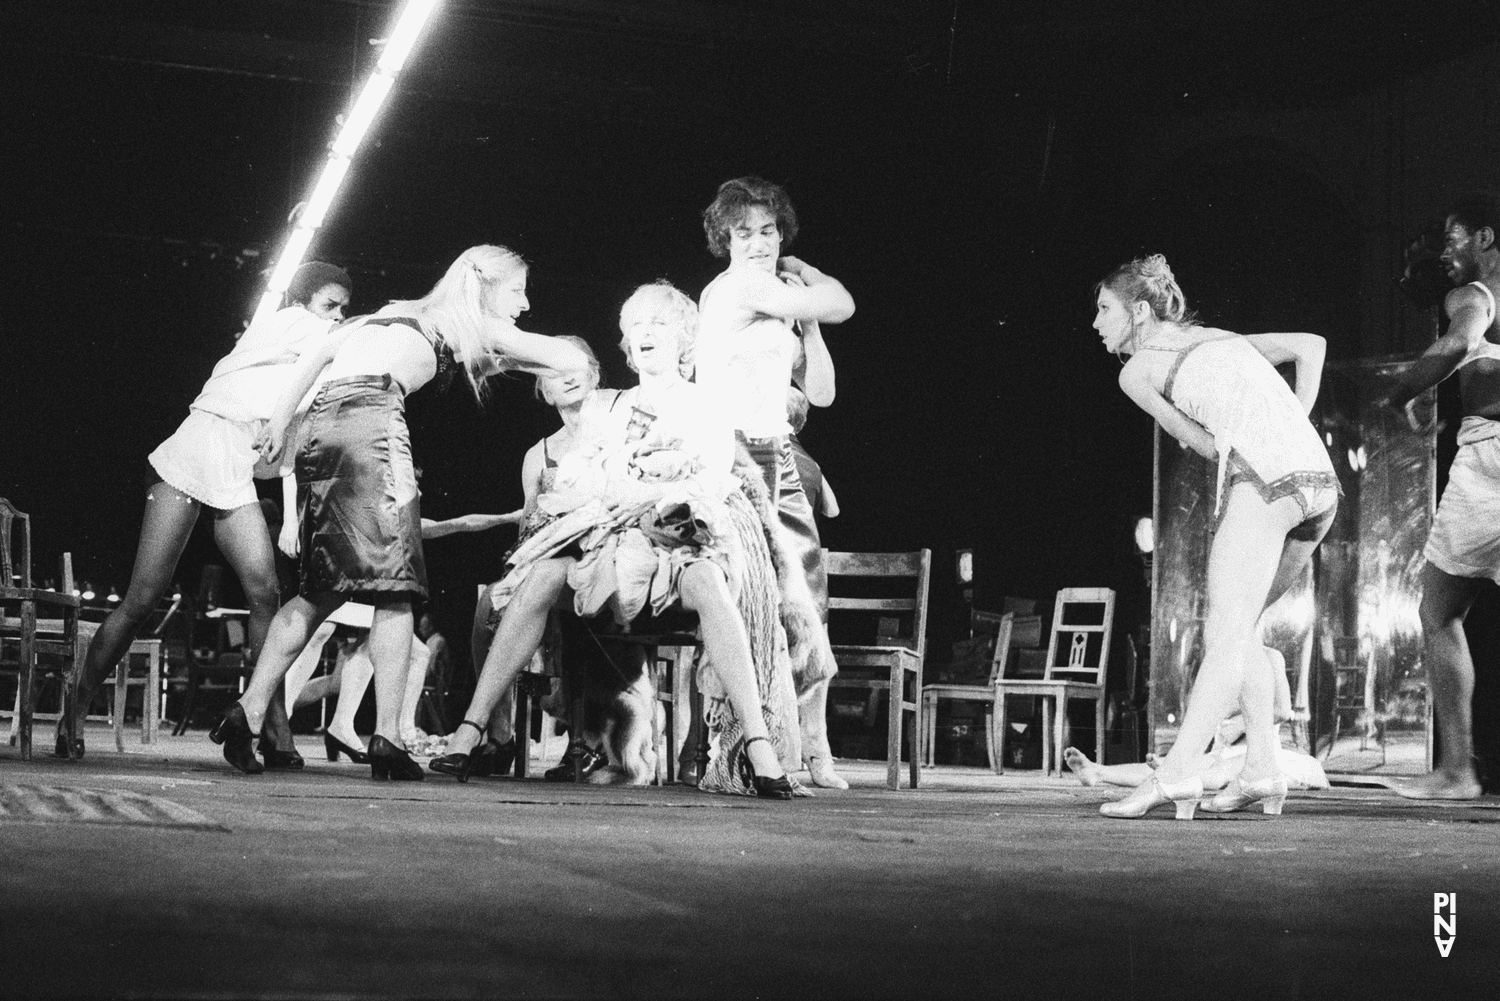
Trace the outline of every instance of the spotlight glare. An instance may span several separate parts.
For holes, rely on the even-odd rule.
[[[380,70],[393,75],[401,69],[436,4],[436,0],[411,0],[403,11],[394,29],[386,40],[378,66]]]
[[[1134,530],[1134,543],[1139,554],[1148,555],[1154,552],[1155,539],[1154,534],[1154,524],[1151,517],[1142,517],[1137,520]]]
[[[300,226],[293,231],[287,242],[277,266],[270,280],[269,289],[279,295],[286,290],[312,240],[314,230]]]
[[[111,587],[106,599],[109,603],[116,603],[120,602],[121,598],[114,587]]]
[[[346,157],[334,156],[329,159],[299,222],[300,227],[315,229],[320,226],[352,162]]]
[[[330,149],[334,157],[352,157],[355,152],[394,83],[394,78],[378,71],[368,79],[353,109],[349,114],[337,138]]]
[[[974,570],[973,551],[969,549],[957,550],[956,571],[959,585],[967,585],[972,583],[974,579]]]

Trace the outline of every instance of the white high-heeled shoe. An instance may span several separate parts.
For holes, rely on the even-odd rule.
[[[1213,813],[1225,813],[1241,811],[1257,802],[1261,803],[1264,814],[1274,816],[1281,815],[1289,787],[1284,776],[1279,774],[1266,779],[1245,781],[1237,777],[1212,797],[1206,798],[1200,803],[1202,810]]]
[[[1199,801],[1204,796],[1201,778],[1195,775],[1177,782],[1163,782],[1154,774],[1150,779],[1138,786],[1122,800],[1101,804],[1100,811],[1102,815],[1119,819],[1138,819],[1150,811],[1169,802],[1175,804],[1177,820],[1192,820]]]

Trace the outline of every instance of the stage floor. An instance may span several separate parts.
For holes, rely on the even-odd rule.
[[[1488,994],[1500,962],[1500,798],[1459,805],[1417,805],[1368,787],[1293,796],[1279,820],[1250,814],[1175,823],[1166,809],[1135,823],[1101,818],[1096,805],[1116,794],[1060,779],[952,768],[925,770],[923,789],[888,792],[881,763],[841,762],[855,788],[782,804],[712,796],[679,787],[633,790],[497,780],[372,784],[364,767],[312,759],[303,774],[247,777],[231,772],[201,732],[115,753],[107,729],[90,727],[88,757],[72,763],[0,748],[0,861],[6,992],[9,996],[586,997],[1372,997]],[[1441,959],[1433,939],[1433,893],[1458,893],[1464,919],[1450,957]]]

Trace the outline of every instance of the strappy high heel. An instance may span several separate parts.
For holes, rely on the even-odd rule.
[[[1101,815],[1119,819],[1137,819],[1154,809],[1170,802],[1176,807],[1176,820],[1192,820],[1199,801],[1203,796],[1201,776],[1195,776],[1176,782],[1162,782],[1157,775],[1153,775],[1122,800],[1100,804]]]
[[[475,729],[478,735],[478,742],[473,751],[466,753],[451,753],[435,757],[429,761],[428,767],[433,772],[455,776],[460,783],[467,783],[485,740],[486,728],[467,719],[460,721],[459,727],[467,725]]]
[[[758,798],[789,800],[793,798],[794,791],[789,778],[785,775],[773,778],[768,778],[757,775],[749,757],[748,750],[749,745],[758,741],[765,742],[771,747],[768,737],[752,737],[745,740],[742,749],[742,760],[744,771],[742,778],[748,778],[746,784],[753,788]]]
[[[372,780],[422,781],[424,777],[422,769],[405,750],[398,747],[383,736],[377,734],[371,738],[368,755],[372,771]]]
[[[340,740],[325,729],[323,736],[327,759],[331,762],[337,762],[341,753],[347,755],[350,761],[356,764],[366,764],[369,760],[367,752],[352,747]]]
[[[1225,813],[1241,811],[1259,801],[1265,815],[1279,816],[1282,812],[1289,787],[1284,776],[1279,774],[1266,779],[1245,781],[1237,777],[1213,796],[1202,800],[1199,808],[1212,813]]]

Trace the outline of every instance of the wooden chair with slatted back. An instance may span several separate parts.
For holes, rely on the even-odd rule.
[[[37,674],[41,669],[39,657],[55,658],[53,669],[63,678],[63,712],[69,728],[68,753],[72,757],[73,743],[71,732],[76,681],[74,677],[80,598],[72,594],[72,580],[65,580],[62,592],[32,587],[30,518],[7,500],[0,497],[0,649],[9,642],[15,644],[18,681],[18,707],[15,725],[22,760],[29,760],[32,754],[32,733]],[[38,635],[38,611],[59,622],[59,629]],[[20,539],[19,554],[15,554],[15,536]],[[16,618],[7,617],[12,608]]]
[[[911,628],[908,636],[877,636],[875,643],[867,645],[833,645],[832,650],[840,672],[830,682],[830,689],[859,689],[873,693],[888,692],[887,786],[898,789],[903,732],[908,712],[911,717],[908,739],[910,786],[917,789],[923,746],[920,702],[931,557],[929,548],[907,553],[857,553],[824,551],[831,593],[840,579],[875,578],[909,582],[910,597],[848,597],[829,594],[829,619],[844,612],[882,613],[911,616]]]
[[[1065,588],[1058,592],[1054,608],[1053,623],[1043,678],[996,678],[993,715],[996,732],[996,752],[1002,772],[1006,716],[1006,697],[1014,695],[1038,696],[1043,699],[1043,772],[1061,774],[1063,751],[1069,740],[1067,703],[1075,698],[1094,701],[1096,738],[1095,761],[1103,762],[1105,735],[1105,687],[1115,598],[1112,588]]]
[[[982,685],[947,683],[927,684],[922,689],[923,731],[925,735],[924,764],[929,767],[933,766],[935,757],[938,703],[943,699],[983,703],[989,710],[986,731],[986,749],[990,767],[998,774],[1001,770],[997,750],[998,743],[993,708],[996,681],[1002,676],[1011,649],[1015,614],[1007,611],[999,618],[991,660],[988,682]]]

